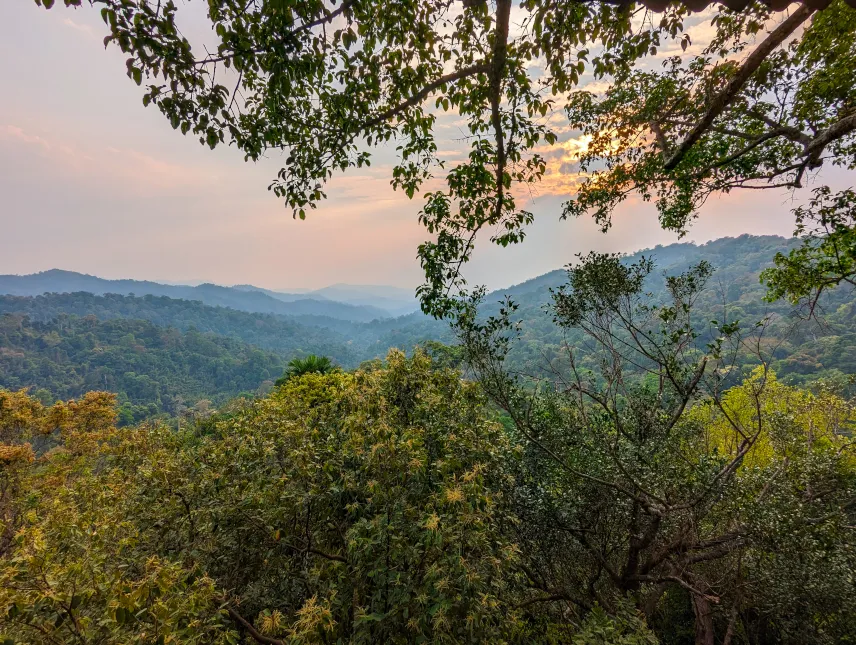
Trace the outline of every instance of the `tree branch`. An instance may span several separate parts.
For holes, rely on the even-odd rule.
[[[815,9],[806,5],[801,5],[796,11],[772,31],[767,37],[748,57],[735,75],[721,92],[710,101],[708,110],[699,122],[681,143],[675,152],[664,164],[664,170],[673,170],[697,141],[701,138],[719,115],[732,103],[749,79],[774,49],[780,45],[804,22],[814,13]]]
[[[512,0],[497,0],[496,32],[493,52],[490,84],[491,118],[496,140],[496,188],[497,192],[495,212],[495,218],[498,222],[501,218],[504,196],[504,179],[506,156],[504,137],[502,127],[500,107],[502,92],[502,78],[505,67],[507,55],[507,44]]]
[[[456,81],[478,73],[486,73],[490,71],[490,67],[485,63],[479,63],[445,75],[432,82],[403,102],[386,110],[360,126],[361,132],[381,124],[407,109],[418,104],[442,85]]]
[[[265,645],[285,645],[285,642],[279,639],[266,636],[258,631],[252,624],[231,607],[227,606],[226,609],[230,617],[236,622],[241,625],[254,640]]]
[[[316,19],[302,25],[280,37],[278,42],[283,43],[295,37],[299,34],[318,26],[324,25],[330,22],[353,6],[357,0],[346,0],[336,9],[327,13]],[[238,51],[233,51],[228,54],[224,54],[217,56],[208,56],[202,60],[195,61],[194,65],[199,66],[230,60],[239,54],[257,54],[265,51],[265,48],[253,48],[248,50]]]
[[[830,143],[856,130],[856,111],[848,116],[841,119],[829,127],[818,134],[806,147],[806,155],[813,160],[817,160],[825,147]]]

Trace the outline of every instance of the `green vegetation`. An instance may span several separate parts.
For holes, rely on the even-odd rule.
[[[797,228],[795,235],[801,236],[802,244],[787,254],[777,253],[774,268],[766,269],[761,278],[770,286],[769,299],[787,297],[794,303],[807,302],[812,313],[824,292],[843,283],[856,287],[856,194],[852,189],[842,191],[833,196],[828,187],[820,187],[814,191],[814,197],[808,206],[796,208]]]
[[[553,293],[554,326],[576,339],[560,348],[562,361],[552,361],[549,381],[519,374],[507,361],[516,343],[515,306],[510,300],[491,318],[477,316],[477,297],[457,323],[467,364],[495,406],[502,411],[509,432],[525,450],[513,497],[520,524],[516,542],[528,557],[526,575],[557,622],[569,604],[587,611],[598,605],[619,617],[616,598],[630,598],[663,643],[683,643],[687,629],[698,645],[720,642],[846,643],[854,629],[856,541],[851,522],[856,515],[853,404],[837,395],[834,384],[818,383],[814,393],[782,384],[762,360],[764,330],[720,318],[706,342],[695,326],[696,308],[713,269],[705,261],[666,279],[666,290],[653,299],[645,290],[654,265],[645,258],[628,265],[615,256],[590,254],[568,270],[567,283]],[[756,351],[754,365],[741,362]]]
[[[446,323],[419,314],[368,323],[358,323],[322,317],[294,317],[242,312],[223,307],[209,307],[199,302],[151,296],[140,297],[73,293],[30,297],[0,296],[0,314],[14,314],[0,327],[0,367],[0,387],[17,388],[28,386],[50,400],[73,397],[95,387],[119,393],[125,421],[163,412],[175,414],[203,399],[218,405],[241,392],[257,393],[281,375],[286,361],[314,355],[327,358],[348,370],[384,355],[395,346],[406,350],[435,343],[455,344],[454,335]],[[694,323],[702,332],[697,344],[701,346],[710,339],[710,320],[739,320],[745,327],[764,320],[764,336],[760,348],[742,347],[736,358],[738,365],[750,367],[758,363],[758,351],[785,383],[804,384],[826,378],[845,384],[856,371],[856,303],[847,287],[826,292],[812,301],[821,320],[801,320],[799,314],[809,314],[782,301],[764,302],[765,290],[758,277],[774,268],[769,259],[801,248],[799,240],[745,236],[701,245],[675,244],[631,255],[624,261],[631,264],[649,256],[658,266],[646,279],[645,287],[656,302],[667,294],[665,274],[676,274],[699,262],[708,262],[716,271],[694,302]],[[555,327],[548,309],[552,292],[567,280],[567,271],[555,271],[505,290],[518,307],[514,313],[518,338],[505,360],[516,371],[549,379],[562,364],[565,344],[588,347],[579,331]],[[137,329],[97,337],[99,342],[74,340],[74,336],[109,329],[121,330],[123,325],[145,327],[144,339],[161,335],[200,338],[219,346],[219,358],[185,361],[192,353],[175,355],[162,346],[151,347],[142,355],[119,338]],[[482,315],[496,314],[498,294],[488,294],[481,306]],[[39,339],[9,334],[23,324]],[[580,361],[595,368],[597,356],[582,351]],[[105,327],[80,321],[88,315],[112,324]],[[55,333],[64,339],[59,353],[53,346]],[[462,358],[446,357],[446,365],[459,366]],[[264,368],[246,356],[264,356]],[[214,368],[220,359],[235,367]]]
[[[86,316],[92,315],[101,320],[126,319],[141,319],[163,327],[173,327],[182,331],[195,330],[236,339],[287,357],[312,353],[328,355],[344,365],[356,366],[363,357],[353,349],[353,339],[341,333],[351,329],[358,330],[362,326],[323,317],[288,317],[239,311],[231,308],[207,306],[200,302],[153,296],[136,297],[111,294],[100,296],[82,292],[64,294],[54,293],[32,297],[0,296],[0,314],[5,313],[24,315],[34,322],[48,323],[64,315]]]
[[[693,302],[693,324],[699,331],[699,337],[693,341],[701,348],[717,334],[710,321],[738,321],[746,328],[763,321],[763,334],[756,346],[741,345],[734,357],[738,365],[750,369],[761,359],[768,363],[785,382],[803,384],[822,378],[830,378],[845,382],[850,375],[856,374],[856,337],[854,333],[854,291],[847,286],[826,292],[814,302],[819,319],[810,319],[810,307],[795,307],[784,301],[769,302],[765,300],[766,288],[759,279],[762,274],[769,275],[772,268],[770,260],[777,255],[787,256],[793,248],[800,248],[799,241],[770,237],[742,236],[738,238],[717,240],[697,247],[691,244],[675,244],[634,254],[623,260],[629,265],[648,257],[655,265],[645,279],[644,288],[654,302],[661,302],[668,294],[666,276],[678,274],[699,263],[708,263],[714,272]],[[580,330],[563,328],[553,324],[550,308],[553,302],[550,290],[560,289],[568,280],[568,271],[556,271],[504,291],[516,303],[513,320],[519,322],[518,337],[506,360],[515,371],[549,378],[563,364],[566,344],[580,349],[579,359],[588,367],[597,368],[597,357],[586,349],[592,347]],[[494,315],[498,309],[493,294],[487,294],[480,310]]]
[[[671,415],[680,399],[663,400],[643,390],[607,414],[573,395],[547,395],[531,400],[526,420],[517,417],[519,397],[507,408],[514,421],[505,431],[478,386],[418,355],[410,360],[393,351],[382,368],[295,377],[266,397],[176,431],[159,425],[113,430],[113,397],[102,392],[48,408],[22,393],[0,392],[0,636],[22,645],[50,643],[284,643],[381,642],[646,644],[686,642],[681,633],[731,635],[729,642],[837,643],[853,633],[856,599],[851,578],[856,559],[853,531],[856,477],[850,433],[856,416],[852,405],[831,393],[814,395],[779,384],[761,372],[719,397],[701,397],[685,414]],[[486,392],[496,394],[497,381],[486,380]]]
[[[72,420],[60,427],[64,447],[35,462],[10,451],[0,476],[23,495],[4,499],[4,535],[16,535],[0,552],[0,633],[19,643],[55,642],[146,643],[236,643],[238,631],[264,634],[268,643],[393,642],[405,639],[436,642],[497,642],[509,639],[518,628],[503,570],[516,559],[515,549],[503,532],[504,519],[502,463],[511,449],[498,424],[489,421],[477,386],[462,383],[455,373],[432,371],[424,356],[407,362],[401,354],[390,354],[387,369],[355,373],[310,374],[290,381],[269,397],[179,433],[163,428],[142,428],[119,432]],[[30,435],[54,431],[55,413],[19,396],[5,394],[0,410],[3,439],[18,447]]]
[[[218,413],[200,404],[180,427],[155,421],[116,430],[134,414],[129,394],[146,397],[139,384],[166,384],[159,394],[231,387],[283,371],[284,359],[219,336],[156,326],[146,321],[61,315],[44,324],[10,313],[2,317],[5,343],[4,359],[56,380],[64,394],[98,387],[105,374],[119,378],[122,404],[107,392],[88,392],[75,401],[55,401],[44,392],[0,391],[0,637],[16,643],[188,643],[471,642],[673,645],[842,643],[856,630],[856,533],[856,406],[842,394],[846,378],[819,379],[817,367],[800,370],[798,354],[783,352],[774,363],[813,383],[810,391],[780,380],[765,358],[791,339],[789,320],[781,315],[760,326],[735,321],[765,313],[758,275],[779,239],[743,237],[702,246],[674,245],[652,253],[684,271],[658,274],[651,258],[590,254],[568,269],[514,288],[499,308],[471,298],[456,321],[457,346],[426,343],[436,362],[419,350],[409,359],[399,350],[347,373],[318,355],[294,358],[270,393],[221,405]],[[808,329],[828,354],[815,357],[848,368],[848,323],[854,304],[839,289],[821,296],[833,323]],[[178,315],[182,301],[74,295],[61,298]],[[236,313],[190,303],[193,314],[228,321]],[[727,287],[711,294],[715,260],[724,261]],[[719,299],[727,288],[734,302],[719,314]],[[160,380],[139,378],[141,370],[154,370]],[[56,307],[56,295],[37,302]],[[262,316],[275,329],[283,320]]]
[[[255,394],[267,384],[268,389],[285,368],[285,359],[241,342],[192,330],[183,333],[173,328],[163,328],[141,320],[120,320],[100,321],[93,316],[81,318],[62,315],[49,323],[36,323],[15,315],[0,315],[0,382],[4,387],[14,389],[34,386],[35,394],[48,402],[81,396],[90,390],[108,390],[119,394],[121,422],[130,423],[162,412],[177,416],[203,401],[219,405],[244,392]]]
[[[308,374],[329,374],[337,369],[328,357],[319,357],[315,355],[310,355],[305,358],[295,358],[290,361],[285,372],[281,378],[274,383],[278,386],[285,384],[289,380]]]

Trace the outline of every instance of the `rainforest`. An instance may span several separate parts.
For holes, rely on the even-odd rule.
[[[850,0],[689,2],[610,0],[207,0],[17,0],[0,8],[0,37],[24,56],[0,64],[0,79],[20,90],[0,101],[0,553],[0,641],[5,645],[285,645],[474,643],[571,645],[830,645],[856,642],[856,9]]]

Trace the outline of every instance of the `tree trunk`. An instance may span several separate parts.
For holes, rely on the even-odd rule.
[[[695,618],[695,645],[715,645],[713,617],[713,612],[711,604],[707,598],[697,595],[693,595],[692,599]]]

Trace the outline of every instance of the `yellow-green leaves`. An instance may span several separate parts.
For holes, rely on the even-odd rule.
[[[244,404],[181,433],[160,426],[113,430],[109,399],[99,393],[54,408],[53,420],[73,442],[27,465],[14,500],[14,542],[0,560],[0,634],[34,645],[44,633],[64,643],[77,637],[107,643],[230,643],[244,628],[235,613],[261,633],[288,643],[350,642],[355,643],[392,642],[404,636],[435,642],[500,642],[517,629],[518,616],[512,609],[518,552],[501,528],[508,519],[503,503],[508,439],[490,418],[478,390],[451,371],[433,368],[427,356],[392,352],[385,367],[363,371],[295,374],[267,398]],[[30,424],[29,399],[22,393],[8,424]]]

